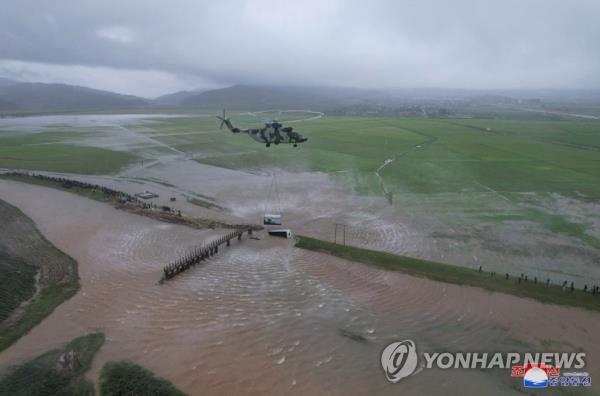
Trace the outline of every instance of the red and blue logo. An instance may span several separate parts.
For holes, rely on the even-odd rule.
[[[548,373],[547,368],[543,367],[529,367],[525,372],[523,379],[523,386],[526,388],[544,388],[548,387]]]

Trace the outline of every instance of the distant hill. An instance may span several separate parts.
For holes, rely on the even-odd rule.
[[[208,91],[185,98],[181,103],[186,106],[217,108],[229,108],[262,109],[271,107],[278,108],[309,108],[313,109],[344,105],[349,105],[363,103],[376,103],[387,99],[388,95],[380,91],[373,91],[348,88],[310,87],[280,86],[238,85],[230,87]]]
[[[17,104],[5,99],[0,99],[0,111],[12,111],[17,110],[20,108]],[[13,80],[1,77],[0,78],[0,89],[4,87],[6,87],[17,84],[20,82]]]
[[[6,78],[0,77],[0,87],[3,87],[11,85],[18,84],[19,82],[15,80],[13,80]]]
[[[146,107],[149,102],[144,99],[130,95],[124,95],[84,87],[61,84],[29,83],[18,83],[0,86],[0,109],[13,110],[15,105],[19,110],[34,111],[83,110],[92,110],[132,108],[139,108]]]
[[[8,111],[18,110],[19,108],[20,107],[16,104],[2,99],[0,99],[0,111],[5,111],[10,110]]]
[[[182,91],[161,96],[153,100],[83,87],[63,84],[26,83],[0,77],[0,112],[47,112],[113,110],[134,111],[140,109],[152,109],[184,107],[188,108],[261,110],[270,109],[304,109],[319,110],[334,114],[361,114],[424,115],[423,105],[427,107],[427,115],[436,114],[436,108],[446,111],[450,108],[456,113],[461,113],[457,108],[473,104],[482,105],[519,105],[523,103],[537,106],[555,101],[600,103],[600,90],[472,90],[450,89],[398,89],[374,90],[351,88],[300,86],[237,85],[224,88],[205,91],[195,90]]]
[[[154,99],[152,102],[156,105],[179,106],[183,105],[184,100],[188,98],[199,94],[206,91],[198,89],[199,90],[189,90],[181,91],[169,94],[163,95]]]

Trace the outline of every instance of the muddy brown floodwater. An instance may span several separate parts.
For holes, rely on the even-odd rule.
[[[97,355],[88,376],[95,381],[104,362],[123,358],[140,364],[168,379],[190,395],[273,394],[384,394],[401,392],[407,395],[446,394],[476,395],[521,393],[519,381],[510,378],[509,370],[424,370],[396,385],[387,382],[379,363],[380,351],[391,341],[412,338],[421,351],[546,351],[550,343],[554,350],[585,350],[591,377],[600,376],[600,315],[589,311],[543,304],[538,302],[381,271],[322,254],[295,249],[290,242],[262,236],[261,241],[245,239],[206,262],[162,285],[157,285],[162,265],[187,249],[217,235],[221,231],[189,229],[118,211],[107,205],[56,190],[0,180],[0,198],[16,206],[35,221],[41,232],[56,246],[78,260],[82,290],[11,347],[0,354],[0,368],[19,363],[86,332],[101,330],[108,339]],[[365,336],[367,342],[358,342],[341,335],[341,329]]]

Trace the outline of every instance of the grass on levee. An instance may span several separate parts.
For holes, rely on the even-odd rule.
[[[209,209],[221,209],[223,208],[206,199],[202,199],[194,197],[192,197],[187,199],[188,201],[189,202],[197,206]]]
[[[45,396],[50,395],[73,396],[94,396],[94,385],[84,377],[84,373],[89,369],[94,355],[104,343],[105,337],[103,333],[93,333],[76,338],[62,348],[49,351],[38,357],[19,366],[9,368],[6,373],[0,380],[0,396]],[[61,363],[61,359],[67,357],[72,352],[73,358],[68,358],[66,363]]]
[[[173,384],[166,380],[155,376],[152,372],[138,365],[128,362],[120,361],[122,362],[107,362],[102,369],[100,380],[101,396],[143,395],[166,396],[185,396],[185,394],[175,387]]]
[[[42,179],[35,177],[23,175],[4,174],[0,174],[0,179],[17,181],[40,186],[52,188],[72,193],[101,202],[111,202],[114,198],[104,194],[101,190],[97,190],[74,187],[65,187],[61,182],[49,179]]]
[[[488,272],[447,264],[354,247],[341,245],[300,235],[295,247],[333,255],[347,260],[361,263],[389,271],[398,271],[410,275],[460,285],[472,286],[495,292],[510,294],[522,297],[532,298],[542,302],[563,305],[580,307],[592,310],[600,311],[600,295],[594,295],[578,290],[571,291],[568,289],[564,292],[561,286],[553,285],[547,287],[544,281],[535,283],[531,280],[527,282],[518,282],[518,278],[514,276],[505,279],[505,274],[497,274],[493,276]]]

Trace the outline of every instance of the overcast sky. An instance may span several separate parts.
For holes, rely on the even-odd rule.
[[[62,82],[150,97],[183,89],[204,89],[239,83],[260,83],[294,85],[327,85],[376,88],[406,87],[469,88],[600,88],[600,0],[303,0],[202,1],[197,0],[0,0],[0,76],[30,81]]]

